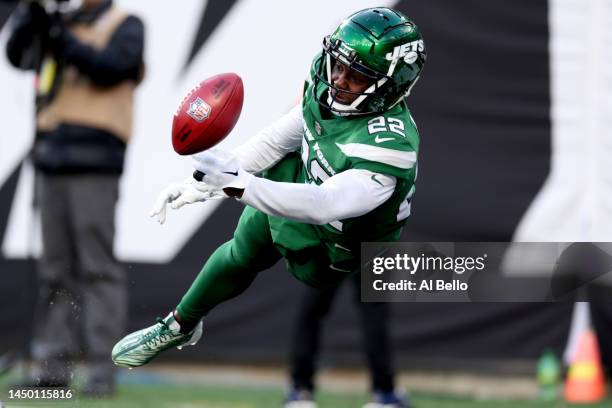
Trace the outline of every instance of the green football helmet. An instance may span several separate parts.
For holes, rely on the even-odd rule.
[[[389,8],[378,7],[362,10],[351,15],[340,24],[332,34],[324,38],[322,55],[315,61],[315,84],[313,91],[317,100],[331,110],[344,115],[368,114],[385,111],[396,105],[407,96],[418,79],[426,59],[425,44],[418,28],[413,21],[402,14]],[[341,63],[372,80],[370,86],[361,93],[350,92],[336,87],[332,80],[332,69],[336,63]],[[339,92],[358,95],[351,104],[341,103],[333,94],[338,95]],[[328,91],[332,88],[336,89],[334,93]]]

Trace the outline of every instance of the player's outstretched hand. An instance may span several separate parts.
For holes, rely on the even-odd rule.
[[[207,185],[216,190],[224,190],[227,195],[233,195],[228,193],[228,189],[240,190],[243,191],[254,176],[244,170],[236,158],[231,153],[223,151],[219,149],[212,149],[193,155],[194,163],[194,168],[204,174],[203,180]]]
[[[154,217],[160,224],[164,224],[166,217],[166,205],[169,204],[172,209],[178,209],[182,207],[186,204],[191,204],[197,202],[202,202],[208,200],[224,198],[227,196],[220,191],[214,189],[206,183],[197,181],[191,177],[180,183],[174,183],[165,188],[159,195],[149,215],[150,217]]]

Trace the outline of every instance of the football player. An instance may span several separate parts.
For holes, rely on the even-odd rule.
[[[259,273],[284,258],[291,273],[304,283],[319,288],[334,285],[359,269],[360,242],[396,242],[409,215],[417,175],[418,131],[404,100],[418,79],[426,59],[425,44],[414,21],[390,8],[370,8],[355,13],[342,22],[332,34],[324,38],[322,50],[314,59],[304,86],[302,103],[231,153],[213,149],[194,156],[196,170],[204,174],[202,181],[193,179],[170,186],[162,192],[152,212],[161,224],[165,219],[167,202],[175,210],[189,203],[222,197],[234,197],[246,205],[232,239],[221,246],[211,255],[175,310],[152,326],[130,334],[118,342],[112,352],[112,358],[117,365],[131,368],[143,365],[168,348],[196,344],[202,333],[202,320],[215,306],[242,293]]]

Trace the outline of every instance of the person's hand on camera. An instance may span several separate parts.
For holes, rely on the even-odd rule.
[[[43,36],[43,37],[47,37],[50,29],[53,23],[53,18],[46,11],[41,3],[34,1],[29,3],[28,10],[29,18],[29,22],[34,31]]]
[[[31,2],[29,3],[19,3],[13,14],[13,29],[17,31],[26,32],[30,35],[46,34],[49,26],[50,26],[50,18],[41,4],[37,2]]]
[[[54,21],[49,28],[48,35],[49,47],[51,51],[54,55],[58,56],[62,55],[66,47],[70,34],[65,30],[64,26],[61,21]]]
[[[58,15],[49,14],[41,3],[36,1],[31,1],[25,8],[24,12],[22,12],[21,21],[22,26],[27,26],[33,35],[37,35],[43,39],[44,47],[47,50],[58,56],[63,53],[66,46],[66,32],[63,23]]]

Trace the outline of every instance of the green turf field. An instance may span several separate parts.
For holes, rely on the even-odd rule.
[[[37,401],[23,401],[17,403],[4,399],[4,406],[8,408],[13,406],[42,407],[141,408],[197,408],[271,408],[280,407],[283,394],[282,388],[253,388],[233,386],[229,387],[162,385],[124,385],[120,387],[119,392],[115,398],[104,400],[96,400],[77,397],[70,401],[63,402]],[[416,408],[550,408],[558,408],[570,406],[563,403],[548,403],[533,401],[499,401],[493,400],[475,401],[464,398],[457,398],[417,394],[412,397]],[[367,400],[367,394],[356,394],[323,392],[318,395],[318,401],[321,408],[360,408]],[[612,407],[612,401],[588,406],[595,408]],[[6,396],[5,392],[1,393]]]
[[[210,382],[223,375],[222,371],[213,370],[214,377],[208,381],[196,377],[205,369],[195,369],[190,371],[186,368],[179,369],[184,375],[183,379],[153,370],[122,372],[119,376],[120,385],[116,397],[98,400],[80,396],[77,390],[73,399],[66,401],[34,400],[20,401],[7,399],[7,390],[23,376],[24,370],[15,370],[0,377],[0,408],[21,407],[58,407],[128,408],[281,408],[285,389],[278,382],[264,385],[249,383],[238,369],[231,377],[233,383],[220,385]],[[522,400],[471,399],[467,397],[457,397],[427,393],[414,393],[411,398],[415,408],[562,408],[572,406],[561,402],[549,402]],[[320,408],[361,408],[368,400],[368,393],[356,391],[329,391],[322,382],[322,390],[316,395]],[[74,381],[76,390],[83,386],[83,370],[77,370]],[[587,406],[594,408],[612,408],[612,397],[605,402]],[[492,389],[490,395],[494,395],[496,390]],[[504,380],[500,378],[499,387]],[[361,389],[358,385],[353,389]]]

